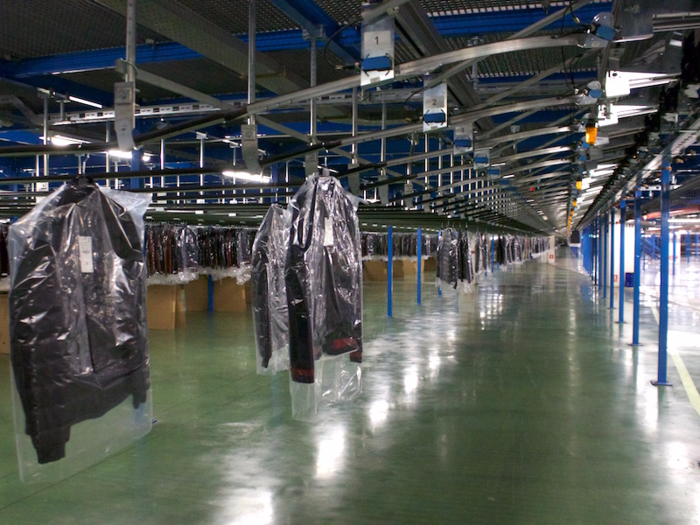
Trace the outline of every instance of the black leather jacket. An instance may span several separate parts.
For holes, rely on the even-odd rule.
[[[9,299],[12,367],[26,422],[25,431],[31,438],[41,464],[64,458],[71,426],[87,419],[98,418],[132,395],[135,408],[145,401],[149,387],[146,311],[146,271],[143,252],[142,232],[128,211],[108,197],[94,183],[76,181],[63,186],[10,228],[12,283]]]
[[[355,207],[338,180],[331,177],[314,175],[308,178],[290,203],[291,215],[290,241],[285,270],[290,331],[290,364],[292,381],[303,383],[314,383],[314,363],[322,354],[335,355],[350,353],[350,360],[360,363],[362,352],[362,256],[359,226]]]

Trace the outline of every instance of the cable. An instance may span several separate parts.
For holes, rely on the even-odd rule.
[[[350,27],[355,27],[361,23],[361,19],[358,19],[353,22],[345,24],[341,26],[329,37],[324,46],[323,55],[324,59],[327,63],[335,68],[337,67],[337,64],[333,64],[328,58],[328,51],[329,45],[333,42],[336,37],[346,29]]]

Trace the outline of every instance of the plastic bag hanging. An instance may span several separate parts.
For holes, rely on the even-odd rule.
[[[359,391],[360,367],[339,368],[329,389],[321,390],[322,377],[316,377],[316,361],[341,356],[344,364],[348,359],[354,363],[362,362],[362,254],[359,227],[356,212],[357,200],[348,195],[336,179],[326,176],[311,175],[294,197],[289,206],[291,214],[290,241],[285,270],[290,332],[290,363],[293,416],[302,419],[314,414],[320,398],[333,402],[354,397]]]
[[[39,465],[58,461],[66,456],[66,444],[71,441],[72,454],[88,464],[98,461],[108,450],[122,447],[151,430],[149,364],[146,316],[146,268],[143,247],[144,229],[143,216],[152,197],[101,189],[90,180],[81,179],[63,185],[10,228],[11,288],[9,296],[12,370],[15,383],[15,421],[23,426],[17,430],[20,471],[39,472],[29,458],[23,435],[29,436]],[[86,421],[102,417],[119,406],[123,416],[101,442],[93,433],[83,440],[71,428]]]
[[[284,270],[289,240],[289,216],[281,206],[272,203],[255,236],[252,253],[252,306],[256,340],[256,357],[258,374],[272,374],[289,368],[289,323]]]

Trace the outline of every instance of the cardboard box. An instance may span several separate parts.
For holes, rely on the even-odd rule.
[[[9,297],[7,293],[0,293],[0,354],[10,354],[9,322]]]
[[[417,273],[417,261],[408,260],[407,259],[402,260],[403,266],[403,272],[404,276],[415,276]]]
[[[149,329],[162,330],[173,330],[176,326],[177,297],[180,291],[178,286],[153,285],[147,288],[147,320]]]
[[[426,272],[435,272],[437,269],[437,263],[436,258],[432,257],[429,258],[424,260],[423,271]]]
[[[185,297],[185,307],[186,311],[197,312],[204,312],[208,311],[208,276],[201,276],[196,280],[184,285]]]
[[[244,285],[245,290],[245,294],[246,304],[248,305],[252,305],[252,280],[248,280]]]
[[[175,324],[176,328],[182,328],[186,327],[186,312],[185,293],[184,286],[177,286],[176,297],[176,322]]]
[[[404,274],[404,260],[399,259],[395,259],[393,262],[393,279],[403,279],[405,275]]]
[[[214,282],[214,311],[219,312],[245,312],[247,308],[245,289],[245,285],[239,285],[234,278],[227,278]]]
[[[363,263],[363,281],[387,281],[387,264],[385,261],[377,260],[365,260]]]

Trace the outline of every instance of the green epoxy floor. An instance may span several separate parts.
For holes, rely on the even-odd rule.
[[[0,491],[0,524],[362,524],[366,523],[623,524],[700,524],[700,421],[669,362],[669,378],[679,386],[659,390],[648,383],[656,375],[656,324],[648,306],[642,313],[644,348],[630,349],[630,325],[615,325],[616,315],[564,251],[556,266],[531,262],[505,269],[490,277],[470,296],[438,298],[432,285],[425,285],[423,306],[415,306],[415,286],[409,279],[395,284],[395,318],[385,317],[385,284],[369,282],[365,288],[365,336],[364,393],[355,402],[323,409],[315,425],[292,421],[286,373],[275,378],[256,376],[250,314],[190,314],[187,329],[150,334],[155,426],[146,438],[95,466],[54,485],[22,485],[18,479],[9,393],[9,358],[0,355],[0,360]],[[700,384],[700,343],[677,334],[697,333],[697,312],[673,306],[670,328],[683,343],[683,356],[696,384]]]

